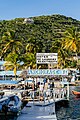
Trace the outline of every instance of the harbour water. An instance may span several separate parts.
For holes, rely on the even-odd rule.
[[[70,97],[69,104],[67,106],[63,106],[59,108],[56,112],[57,118],[57,120],[80,120],[80,98],[76,98],[74,95],[73,96],[71,92],[72,90],[76,90],[80,91],[80,87],[78,86],[70,86]],[[15,116],[5,116],[7,117],[3,116],[0,116],[0,120],[17,120],[17,117]]]
[[[57,120],[80,120],[80,98],[76,98],[72,93],[71,91],[74,90],[80,91],[80,87],[78,86],[70,86],[70,97],[68,106],[62,107],[60,107],[60,109],[56,111],[57,116]]]

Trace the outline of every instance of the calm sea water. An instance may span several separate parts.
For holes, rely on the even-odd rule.
[[[70,89],[70,98],[68,106],[62,107],[64,106],[61,107],[56,111],[57,117],[58,120],[80,120],[80,98],[76,98],[74,95],[73,96],[71,92],[72,90],[76,90],[80,91],[80,87],[75,86],[71,86]],[[0,120],[17,120],[17,117],[13,116],[0,116]]]
[[[57,110],[56,114],[57,112],[57,119],[60,120],[80,120],[80,98],[76,98],[71,92],[72,90],[76,90],[80,91],[80,87],[78,86],[79,87],[73,86],[71,86],[70,89],[70,96],[69,105],[64,107],[62,107],[58,110]]]

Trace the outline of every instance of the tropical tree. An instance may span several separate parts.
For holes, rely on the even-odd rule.
[[[1,56],[3,56],[3,57],[8,55],[9,53],[13,53],[20,54],[20,49],[21,51],[22,45],[21,40],[17,38],[16,34],[14,30],[10,30],[10,31],[5,32],[2,37],[2,38],[1,42],[2,40],[1,44],[2,48]]]
[[[16,75],[17,71],[18,67],[19,69],[20,64],[18,58],[18,54],[11,53],[6,57],[5,61],[6,60],[5,64],[4,62],[5,70],[13,70],[14,72],[15,78],[16,80],[17,73]]]
[[[76,29],[78,28],[73,27],[71,28],[69,28],[65,33],[65,39],[64,37],[65,41],[64,44],[64,48],[71,52],[72,52],[73,55],[73,52],[76,56],[77,58],[77,55],[80,51],[80,34],[78,30]],[[73,57],[73,56],[72,55],[72,57]]]
[[[36,59],[34,54],[32,53],[27,53],[23,55],[23,60],[24,64],[21,66],[25,69],[28,69],[29,67],[32,68],[36,68]]]
[[[60,68],[64,68],[66,65],[66,58],[68,55],[67,50],[65,50],[64,45],[64,40],[60,40],[62,39],[53,41],[51,51],[55,53],[58,53],[58,61],[57,65],[54,65],[54,67]]]
[[[65,48],[69,49],[74,52],[78,52],[79,49],[80,51],[80,45],[79,47],[80,39],[80,34],[77,30],[77,28],[73,27],[71,29],[70,27],[67,31],[66,29],[65,36]]]

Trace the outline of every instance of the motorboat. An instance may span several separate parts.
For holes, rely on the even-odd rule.
[[[3,97],[1,98],[0,99],[0,112],[2,112],[4,108],[3,109],[4,104],[6,107],[6,102],[8,99],[8,97]]]
[[[10,113],[11,115],[11,113],[15,114],[13,113],[18,114],[19,113],[21,109],[22,103],[20,99],[17,95],[11,95],[7,96],[4,96],[4,97],[0,99],[0,113],[6,113],[4,114]]]
[[[11,95],[10,97],[9,95],[7,102],[8,112],[17,113],[21,110],[22,103],[20,99],[17,95]]]
[[[72,89],[72,93],[77,97],[80,97],[80,92],[73,90]]]

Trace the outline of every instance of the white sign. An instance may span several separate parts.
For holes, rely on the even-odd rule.
[[[31,69],[27,71],[27,74],[30,75],[35,75],[33,76],[40,75],[68,75],[68,70],[64,69],[63,70],[61,69]]]
[[[58,59],[58,54],[56,53],[37,53],[36,56],[36,63],[39,64],[50,64],[51,63],[56,64]]]

